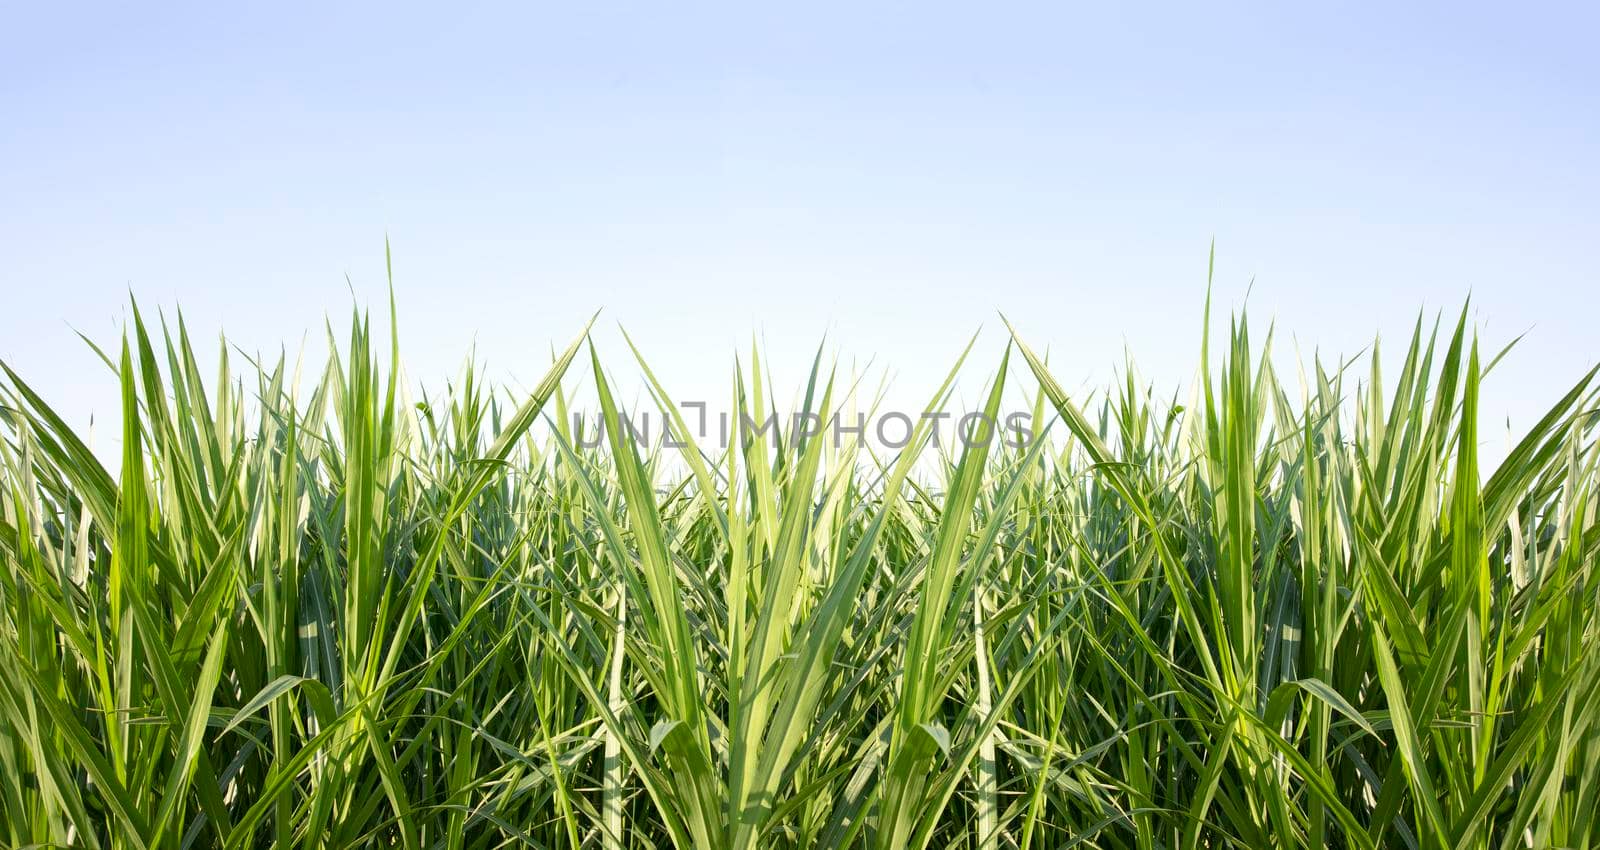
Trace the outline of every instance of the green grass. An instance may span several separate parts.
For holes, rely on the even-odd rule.
[[[1091,400],[1071,398],[1019,336],[995,362],[983,405],[1030,398],[1034,443],[933,447],[926,422],[900,453],[778,430],[724,451],[710,445],[676,450],[627,438],[603,363],[581,333],[529,396],[491,393],[470,370],[444,395],[413,404],[398,383],[398,345],[378,347],[360,316],[321,375],[303,380],[282,362],[203,376],[183,324],[145,323],[135,311],[120,349],[106,354],[121,383],[121,469],[109,470],[24,378],[5,369],[0,414],[0,844],[86,847],[725,848],[1544,848],[1600,845],[1600,505],[1593,373],[1571,363],[1573,389],[1491,470],[1479,470],[1478,389],[1490,368],[1464,318],[1439,332],[1419,324],[1397,375],[1318,365],[1282,381],[1242,320],[1203,348],[1192,403],[1164,405],[1130,379]],[[802,398],[822,419],[872,404],[818,357]],[[754,351],[735,374],[730,408],[763,420],[774,391]],[[570,390],[609,421],[604,442],[573,432]],[[612,366],[643,374],[655,408],[673,404],[642,358],[610,352]],[[929,409],[948,401],[963,353]]]

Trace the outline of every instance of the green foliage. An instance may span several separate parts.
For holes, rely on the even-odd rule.
[[[1222,347],[1206,341],[1192,404],[1160,404],[1131,377],[1093,404],[1070,397],[1020,337],[1007,349],[983,399],[992,420],[1008,396],[1032,399],[1034,439],[937,446],[927,419],[897,456],[790,427],[750,434],[725,451],[699,444],[676,413],[671,448],[634,439],[597,353],[577,367],[586,332],[555,358],[533,394],[504,404],[468,369],[443,398],[407,401],[395,342],[380,356],[362,315],[318,378],[278,364],[202,376],[183,322],[148,324],[135,309],[113,366],[121,380],[120,469],[114,471],[9,367],[0,397],[0,845],[149,849],[202,847],[641,848],[1408,848],[1592,847],[1600,843],[1600,477],[1591,371],[1482,478],[1477,394],[1486,370],[1464,316],[1443,336],[1418,324],[1396,379],[1313,363],[1291,392],[1238,320]],[[864,401],[818,354],[801,410],[852,421]],[[734,375],[733,410],[759,423],[776,410],[757,352]],[[568,391],[587,382],[607,425],[603,441],[570,421]],[[636,350],[655,409],[677,408]],[[947,403],[965,351],[927,409]]]

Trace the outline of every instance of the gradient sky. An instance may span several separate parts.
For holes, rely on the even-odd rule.
[[[995,312],[1007,313],[1072,387],[1107,379],[1127,349],[1163,389],[1188,378],[1198,347],[1209,241],[1217,239],[1217,305],[1278,322],[1280,351],[1357,352],[1379,331],[1398,349],[1419,309],[1454,311],[1471,292],[1475,319],[1492,348],[1532,330],[1485,390],[1486,413],[1525,425],[1600,356],[1600,61],[1596,7],[1354,4],[1166,7],[810,4],[781,11],[699,4],[422,9],[354,4],[7,4],[0,26],[0,355],[80,424],[91,410],[115,411],[114,384],[72,330],[114,342],[130,289],[147,308],[183,306],[191,328],[257,352],[319,339],[325,314],[342,324],[353,303],[383,306],[383,237],[393,240],[403,343],[414,379],[448,377],[473,347],[500,381],[532,383],[553,341],[568,339],[595,308],[606,309],[597,342],[619,373],[628,363],[614,323],[627,327],[677,395],[722,394],[733,352],[759,333],[786,376],[797,373],[825,331],[843,358],[893,366],[897,387],[920,399],[981,323],[980,365],[990,369],[1005,342]]]

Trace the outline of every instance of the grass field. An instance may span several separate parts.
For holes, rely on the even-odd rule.
[[[1437,327],[1420,321],[1397,373],[1307,364],[1303,375],[1278,375],[1242,320],[1200,351],[1198,390],[1180,408],[1130,381],[1088,398],[1070,398],[1021,337],[984,365],[954,350],[952,375],[988,368],[987,412],[1024,397],[1041,440],[933,447],[926,422],[902,452],[780,431],[704,452],[629,440],[600,359],[580,334],[531,394],[511,397],[467,374],[443,396],[413,399],[397,381],[399,352],[358,317],[319,377],[267,362],[203,375],[185,328],[132,318],[122,345],[103,352],[121,380],[121,462],[113,470],[48,406],[54,392],[6,369],[0,403],[0,844],[69,847],[729,848],[1586,848],[1600,845],[1600,507],[1595,386],[1587,363],[1551,364],[1573,387],[1492,469],[1479,467],[1479,387],[1497,352],[1480,351],[1464,314]],[[823,419],[871,403],[820,358],[799,397]],[[725,404],[761,420],[778,392],[749,353]],[[674,406],[636,352],[609,351],[608,369],[644,375],[661,409]],[[572,432],[579,404],[607,417],[604,441]],[[931,410],[947,402],[951,383],[928,390]]]

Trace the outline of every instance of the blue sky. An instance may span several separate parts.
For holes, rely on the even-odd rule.
[[[1165,7],[811,4],[781,10],[695,4],[426,8],[337,4],[13,5],[0,17],[0,354],[78,421],[117,402],[109,378],[71,329],[113,340],[130,288],[148,307],[182,305],[194,330],[222,329],[247,352],[319,340],[324,314],[342,323],[352,303],[383,304],[383,236],[393,239],[404,348],[416,380],[448,377],[473,347],[498,380],[532,382],[553,340],[566,340],[597,307],[606,309],[598,342],[622,372],[621,321],[677,394],[720,397],[733,352],[759,333],[786,375],[796,374],[825,331],[845,359],[892,366],[897,386],[920,399],[981,323],[984,367],[1004,346],[995,311],[1010,315],[1071,386],[1094,386],[1131,350],[1146,376],[1164,388],[1188,378],[1198,345],[1208,242],[1218,242],[1216,302],[1278,323],[1281,351],[1356,352],[1380,331],[1397,347],[1420,309],[1454,311],[1470,291],[1487,344],[1532,332],[1485,390],[1486,412],[1526,424],[1600,356],[1593,329],[1600,310],[1600,61],[1591,47],[1600,19],[1593,7],[1351,4]]]

